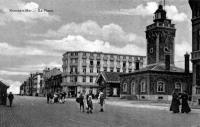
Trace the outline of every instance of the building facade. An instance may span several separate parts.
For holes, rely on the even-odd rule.
[[[32,87],[32,95],[35,96],[43,96],[43,90],[42,92],[43,88],[43,73],[39,73],[37,72],[33,74],[32,75],[32,84],[33,82]]]
[[[62,90],[62,85],[61,87],[62,79],[62,73],[60,69],[56,68],[50,69],[48,68],[43,71],[44,73],[44,79],[45,87],[46,95],[48,92],[55,93],[53,92],[58,92]]]
[[[135,68],[134,61],[139,60],[140,60],[140,66],[143,66],[145,62],[145,57],[143,56],[115,54],[104,53],[100,52],[91,52],[77,51],[73,51],[71,52],[66,52],[63,56],[63,71],[62,78],[63,76],[63,81],[62,85],[64,90],[68,93],[69,96],[76,96],[77,92],[86,91],[84,92],[88,93],[90,89],[93,90],[93,94],[96,94],[98,86],[95,82],[97,77],[99,73],[103,71],[110,72],[125,72],[123,73],[133,72]]]
[[[6,105],[7,99],[7,89],[10,87],[8,86],[2,82],[0,80],[0,105]]]
[[[189,0],[189,2],[192,12],[192,44],[192,54],[193,71],[193,94],[192,99],[194,103],[194,105],[200,105],[200,1],[198,0]]]
[[[101,72],[98,76],[96,80],[97,85],[98,83],[99,89],[101,92],[102,90],[106,98],[107,97],[120,97],[120,77],[119,75],[124,73],[118,72]]]
[[[120,75],[121,89],[121,95],[119,95],[123,98],[132,98],[148,100],[171,100],[171,96],[172,92],[176,89],[180,92],[185,91],[191,95],[192,89],[192,85],[191,83],[192,79],[192,75],[189,71],[189,56],[187,53],[185,56],[185,69],[178,68],[174,64],[174,53],[175,51],[174,46],[175,30],[175,25],[171,23],[171,20],[166,18],[166,12],[160,4],[158,8],[154,14],[154,23],[146,27],[147,51],[147,66],[136,71],[132,73],[124,74]]]

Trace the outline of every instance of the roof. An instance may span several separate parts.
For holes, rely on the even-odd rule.
[[[179,73],[183,73],[186,71],[184,69],[174,66],[176,65],[171,64],[170,66],[170,70],[166,70],[165,68],[165,64],[163,63],[160,63],[156,64],[152,64],[145,66],[147,67],[142,68],[139,70],[137,70],[131,73],[123,74],[122,75],[134,74],[142,72],[140,73],[144,72],[143,73],[148,71],[159,72],[170,72]]]
[[[125,73],[117,72],[101,72],[98,76],[96,80],[97,83],[101,76],[102,76],[105,81],[105,82],[110,83],[120,83],[120,76],[118,76]]]
[[[0,80],[0,85],[4,86],[5,87],[9,88],[9,86],[5,84],[1,81]]]

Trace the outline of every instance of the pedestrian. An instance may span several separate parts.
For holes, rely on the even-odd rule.
[[[105,100],[103,92],[100,92],[99,95],[98,100],[99,98],[99,102],[101,109],[100,107],[100,112],[104,112],[103,105],[104,107]]]
[[[180,102],[179,98],[180,100],[178,93],[179,92],[175,89],[173,92],[172,96],[172,100],[170,108],[170,111],[173,111],[173,113],[179,113],[179,108]]]
[[[9,104],[10,107],[12,107],[12,103],[14,98],[14,96],[11,91],[8,96]]]
[[[84,97],[82,93],[80,93],[79,98],[80,110],[80,111],[84,112]]]
[[[181,95],[181,101],[182,99],[181,108],[181,113],[189,113],[191,110],[188,103],[188,95],[186,91],[184,91]]]
[[[92,113],[93,107],[93,100],[92,100],[94,97],[93,93],[92,95],[92,90],[90,90],[88,95],[86,96],[87,104],[87,113]]]
[[[49,104],[51,94],[50,93],[49,91],[47,94],[47,103]]]

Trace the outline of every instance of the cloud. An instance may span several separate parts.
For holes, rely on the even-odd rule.
[[[20,88],[21,82],[18,81],[8,80],[0,78],[0,80],[4,83],[9,86],[9,87],[7,91],[7,92],[11,92],[15,94],[19,94],[20,90]]]
[[[60,19],[59,17],[54,15],[50,15],[50,13],[46,11],[43,10],[45,9],[41,9],[37,3],[33,2],[26,2],[28,3],[23,2],[20,0],[15,0],[9,1],[5,0],[1,0],[0,3],[0,11],[1,9],[0,18],[0,25],[4,25],[6,22],[11,21],[29,22],[36,22],[38,20],[42,20],[47,22],[52,21],[59,21]],[[40,12],[39,11],[40,9],[44,11]],[[29,10],[29,12],[27,11],[25,10]]]
[[[48,52],[32,47],[19,47],[13,46],[5,42],[0,42],[0,54],[3,55],[9,55],[7,56],[11,55],[18,56],[29,55],[33,56],[34,55],[56,55],[58,54]]]
[[[78,35],[68,35],[68,36],[60,40],[50,40],[38,41],[34,41],[28,42],[38,45],[42,45],[49,48],[50,49],[54,49],[66,51],[82,50],[83,51],[93,51],[106,52],[124,54],[130,54],[137,55],[135,54],[145,55],[145,47],[141,47],[133,43],[131,44],[124,44],[124,46],[120,47],[114,46],[109,42],[100,40],[96,40],[92,41],[88,40],[82,36]]]
[[[122,27],[116,24],[112,23],[107,25],[103,25],[102,27],[94,21],[89,20],[89,21],[84,22],[79,24],[73,22],[62,26],[57,30],[49,30],[44,34],[38,34],[32,36],[41,36],[51,38],[61,38],[65,37],[69,35],[73,35],[76,36],[80,35],[87,39],[92,41],[99,40],[106,41],[110,42],[111,45],[120,46],[118,47],[123,46],[127,44],[134,44],[134,43],[139,45],[144,46],[145,39],[142,37],[134,33],[129,33],[124,31]]]
[[[24,72],[18,72],[12,71],[0,70],[0,75],[28,75],[30,73]]]
[[[147,2],[147,4],[146,5],[142,4],[138,5],[136,8],[126,9],[115,10],[100,12],[104,14],[119,15],[136,15],[145,17],[146,16],[153,16],[154,12],[157,10],[158,6],[159,5],[155,2]],[[165,8],[167,12],[167,17],[177,22],[187,21],[188,19],[187,15],[185,13],[181,12],[180,13],[175,5],[166,5]]]

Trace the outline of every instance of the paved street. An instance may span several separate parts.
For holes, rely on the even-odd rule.
[[[106,107],[106,111],[103,113],[99,112],[98,106],[96,103],[94,106],[94,114],[89,114],[83,113],[78,110],[78,105],[73,101],[75,100],[70,99],[64,104],[46,104],[46,99],[38,97],[33,97],[15,96],[14,106],[12,108],[0,106],[0,127],[200,127],[200,111],[194,110],[189,114],[174,114],[168,111],[168,108],[166,107],[146,106],[142,106],[135,104],[126,104],[125,102],[121,103],[122,104],[109,101]]]

